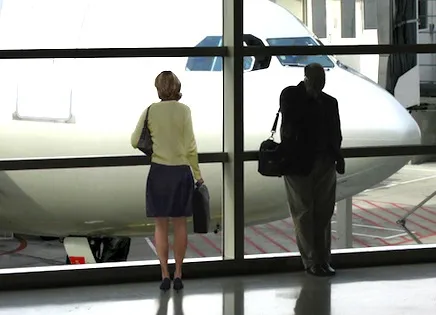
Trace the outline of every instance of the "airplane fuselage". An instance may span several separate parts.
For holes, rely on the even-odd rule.
[[[130,146],[130,136],[142,111],[151,103],[157,101],[153,80],[162,69],[170,69],[178,75],[182,83],[183,102],[191,107],[199,152],[222,152],[223,120],[223,108],[222,71],[187,71],[188,58],[127,58],[116,59],[33,60],[2,61],[0,108],[0,158],[12,158],[136,154],[141,154]],[[145,185],[148,167],[144,166],[0,172],[0,229],[25,234],[66,237],[70,235],[89,236],[147,236],[154,232],[154,223],[145,217]],[[325,91],[338,99],[345,147],[420,144],[420,131],[415,121],[394,97],[377,85],[338,66],[334,58],[325,55],[327,82]],[[278,106],[280,91],[288,85],[297,84],[303,77],[303,67],[289,65],[280,57],[272,57],[268,67],[258,70],[249,70],[244,75],[244,150],[257,150],[261,142],[268,137]],[[288,217],[289,213],[282,179],[262,177],[257,171],[257,162],[245,162],[245,225],[254,225]],[[268,46],[271,38],[316,38],[293,15],[267,0],[248,4],[244,32],[255,36]],[[338,177],[337,200],[350,197],[380,182],[396,172],[407,163],[410,157],[347,158],[345,175]],[[216,163],[200,165],[206,183],[211,193],[212,225],[221,224],[222,214],[222,164]],[[198,43],[205,37],[221,34],[219,26],[210,26],[196,29],[189,41]],[[259,16],[268,17],[272,23],[257,25]]]

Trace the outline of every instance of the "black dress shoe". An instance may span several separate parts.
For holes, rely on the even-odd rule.
[[[331,267],[329,263],[325,263],[321,265],[322,269],[326,271],[325,272],[328,276],[332,276],[336,274],[336,271]]]
[[[168,278],[164,278],[161,283],[160,288],[160,290],[164,291],[164,292],[169,290],[171,286],[171,280]]]
[[[306,269],[306,273],[310,274],[311,275],[319,277],[323,277],[327,276],[327,272],[326,271],[321,265],[317,264],[311,266]]]
[[[178,292],[179,291],[183,289],[184,287],[183,283],[181,279],[181,278],[176,277],[178,278],[174,278],[173,289]]]

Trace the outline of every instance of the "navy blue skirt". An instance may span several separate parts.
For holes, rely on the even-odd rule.
[[[186,165],[173,166],[151,163],[150,171],[147,178],[146,193],[146,213],[147,217],[188,217],[192,216],[192,199],[195,185],[193,176],[190,167]]]

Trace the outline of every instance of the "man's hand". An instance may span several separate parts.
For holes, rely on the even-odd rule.
[[[345,160],[342,158],[340,159],[336,162],[336,171],[340,174],[344,174],[345,172]]]

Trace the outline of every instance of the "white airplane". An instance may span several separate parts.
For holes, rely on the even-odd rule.
[[[182,81],[183,102],[191,107],[199,152],[222,152],[223,118],[222,59],[218,57],[191,57],[187,58],[147,58],[46,60],[1,60],[0,90],[0,158],[17,158],[133,154],[142,154],[130,146],[130,136],[143,109],[158,98],[153,83],[158,72],[166,69],[174,71]],[[154,229],[153,221],[145,217],[145,184],[148,166],[129,167],[12,171],[0,172],[0,229],[20,234],[63,239],[69,257],[82,257],[81,262],[87,263],[125,260],[129,250],[130,238],[152,236]],[[121,6],[119,1],[99,0],[48,0],[44,1],[4,0],[0,18],[0,49],[58,48],[201,46],[219,46],[222,42],[222,0],[183,0],[124,0]],[[343,65],[331,56],[310,56],[246,57],[244,80],[245,150],[258,150],[260,143],[268,137],[278,106],[278,97],[284,87],[298,83],[303,77],[303,66],[312,62],[322,63],[326,70],[326,92],[338,98],[345,147],[404,145],[421,144],[421,135],[417,123],[394,97],[369,79]],[[322,44],[309,29],[287,10],[267,0],[244,0],[244,45],[305,45],[314,46]],[[246,162],[245,167],[245,225],[249,226],[287,218],[289,213],[282,179],[262,177],[257,171],[257,162]],[[386,179],[404,166],[411,157],[370,157],[346,159],[346,173],[338,178],[337,201],[352,196]],[[212,226],[221,224],[222,164],[201,164],[203,176],[211,192]],[[112,238],[123,241],[112,246],[116,249],[97,258],[96,249],[88,245]]]

